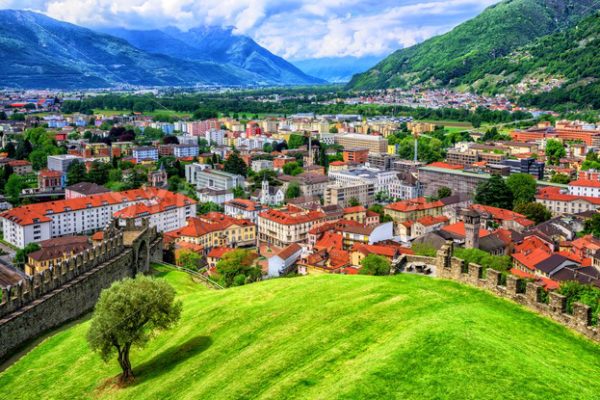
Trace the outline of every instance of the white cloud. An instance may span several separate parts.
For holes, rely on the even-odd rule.
[[[399,48],[412,45],[434,35],[447,31],[461,22],[475,15],[498,0],[264,0],[0,0],[0,8],[28,9],[43,12],[51,17],[89,27],[102,26],[119,26],[138,29],[160,28],[173,25],[185,29],[200,25],[235,26],[238,33],[249,35],[262,45],[277,54],[290,59],[297,59],[352,55],[359,56],[387,54]]]

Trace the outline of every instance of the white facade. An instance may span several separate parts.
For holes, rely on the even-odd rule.
[[[158,149],[154,147],[148,146],[141,147],[137,147],[132,150],[132,154],[137,163],[144,160],[150,160],[157,161],[159,156],[158,153]]]
[[[213,129],[206,131],[204,134],[206,140],[209,144],[213,144],[213,143],[219,146],[221,146],[225,145],[225,131],[221,130],[218,130]]]
[[[179,144],[174,147],[173,152],[174,156],[178,158],[189,157],[197,157],[199,154],[199,146],[197,145],[191,145]]]
[[[399,180],[397,171],[382,171],[377,169],[367,168],[359,168],[361,169],[347,170],[329,171],[328,175],[337,185],[345,186],[360,183],[372,183],[374,186],[375,193],[383,192],[389,195],[391,186],[399,188],[398,184],[403,183]]]
[[[216,170],[208,169],[204,166],[200,164],[195,163],[185,166],[186,180],[200,189],[208,188],[222,190],[228,190],[233,189],[239,186],[244,188],[245,184],[245,178],[242,176]]]
[[[268,259],[268,278],[278,277],[282,274],[280,273],[285,270],[294,264],[300,257],[302,253],[302,249],[300,246],[299,249],[291,255],[285,259],[281,258],[278,254]]]
[[[570,195],[586,197],[594,197],[596,198],[600,197],[600,182],[595,182],[591,181],[587,184],[579,184],[573,185],[573,181],[568,187],[568,191]]]
[[[269,160],[255,160],[251,162],[251,167],[254,172],[259,172],[263,170],[273,170],[273,161]]]
[[[69,166],[73,161],[78,160],[83,163],[83,158],[81,157],[69,154],[65,154],[63,155],[55,155],[47,157],[47,161],[48,169],[55,171],[60,171],[58,172],[66,173]]]

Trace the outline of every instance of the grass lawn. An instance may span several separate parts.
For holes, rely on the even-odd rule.
[[[150,112],[143,112],[143,115],[153,116],[160,115],[167,115],[177,117],[181,117],[190,116],[194,113],[188,112],[179,112],[171,110],[167,110],[160,108],[154,111]],[[128,110],[118,110],[98,109],[94,109],[94,114],[102,114],[108,116],[113,116],[117,115],[117,116],[125,114],[129,114],[131,112]]]
[[[461,131],[473,129],[473,125],[469,122],[460,121],[444,120],[419,120],[415,122],[433,123],[437,125],[442,125],[446,128],[457,128],[461,129],[458,131]]]
[[[120,372],[116,360],[105,365],[97,355],[90,353],[85,338],[89,320],[51,336],[0,375],[0,392],[5,399],[231,399],[254,398],[272,399],[293,398],[320,399],[497,399],[597,399],[600,394],[600,347],[560,326],[525,310],[517,305],[456,283],[409,275],[391,277],[333,276],[304,277],[273,280],[244,287],[215,291],[193,283],[186,274],[162,269],[159,275],[175,286],[184,306],[181,325],[155,338],[146,349],[133,351],[132,360],[137,378],[135,385],[122,389],[106,383]]]

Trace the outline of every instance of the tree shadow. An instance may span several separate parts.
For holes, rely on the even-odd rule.
[[[147,381],[170,371],[176,366],[190,358],[195,356],[204,351],[212,345],[212,338],[205,336],[197,336],[190,339],[183,344],[171,347],[149,360],[133,369],[135,379],[133,386],[142,382]]]

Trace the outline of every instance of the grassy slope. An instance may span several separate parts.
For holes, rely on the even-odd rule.
[[[144,350],[134,352],[132,358],[138,376],[136,385],[123,390],[101,384],[119,372],[115,360],[106,365],[88,350],[84,337],[90,322],[85,322],[51,337],[6,371],[0,375],[0,392],[3,398],[36,399],[68,398],[193,399],[244,398],[300,398],[321,399],[344,398],[519,398],[597,398],[600,388],[600,347],[545,319],[524,311],[520,307],[482,292],[453,283],[406,275],[387,278],[328,276],[277,280],[224,291],[211,291],[191,283],[188,277],[177,272],[167,272],[162,277],[175,285],[184,303],[183,321],[179,327],[161,335]]]

